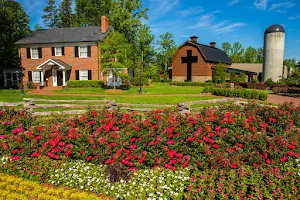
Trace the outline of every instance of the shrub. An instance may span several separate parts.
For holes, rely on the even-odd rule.
[[[268,78],[270,79],[267,79],[264,83],[268,85],[270,87],[272,87],[273,83],[274,85],[274,80],[273,82],[272,78]]]
[[[253,78],[251,81],[253,82],[251,83],[259,83],[258,79]]]
[[[104,86],[104,82],[99,80],[72,80],[67,82],[67,86],[70,88],[85,88],[89,87],[100,88]]]
[[[209,92],[213,94],[214,95],[218,96],[235,97],[240,97],[248,99],[254,99],[263,100],[267,100],[268,96],[268,93],[263,91],[253,90],[243,90],[235,89],[219,88],[215,88],[209,87],[211,88],[204,88],[203,92]]]
[[[142,86],[148,86],[149,84],[148,79],[146,77],[142,77],[142,80],[140,80],[140,77],[131,77],[129,81],[130,81],[130,85],[134,87],[139,86],[140,86],[140,83],[142,83]]]
[[[28,80],[25,84],[25,87],[28,89],[35,89],[33,82],[29,81]]]
[[[246,82],[242,82],[240,83],[236,83],[237,86],[240,86],[244,88],[252,89],[265,90],[269,87],[268,86],[267,84],[259,83],[252,83]]]
[[[214,83],[218,83],[220,84],[224,83],[226,79],[227,73],[226,65],[224,64],[220,64],[222,63],[218,64],[213,72],[213,81]]]
[[[173,82],[169,83],[170,85],[183,86],[197,86],[204,87],[209,86],[213,86],[215,85],[211,82]]]

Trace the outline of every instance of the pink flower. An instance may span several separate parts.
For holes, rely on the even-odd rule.
[[[173,145],[174,144],[174,140],[170,140],[166,143],[169,145]]]
[[[190,156],[186,155],[185,154],[184,159],[188,160],[190,158],[188,157]]]
[[[134,145],[130,145],[130,149],[136,149],[137,145],[136,147],[136,144],[132,144]]]

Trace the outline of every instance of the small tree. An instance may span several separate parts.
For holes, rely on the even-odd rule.
[[[213,76],[213,82],[216,83],[223,84],[226,80],[227,73],[227,69],[225,64],[220,64],[222,63],[218,64],[214,71]]]
[[[235,82],[236,80],[236,73],[235,72],[231,72],[230,75],[230,80],[231,82]]]
[[[111,70],[112,72],[114,83],[114,89],[116,89],[116,81],[118,77],[122,72],[122,68],[123,69],[128,66],[127,65],[127,53],[129,50],[129,46],[126,39],[123,35],[118,32],[111,32],[102,44],[100,44],[101,57],[102,65],[102,70],[106,71]]]

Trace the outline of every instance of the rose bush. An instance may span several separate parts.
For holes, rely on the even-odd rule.
[[[161,110],[149,112],[144,115],[136,113],[123,113],[115,111],[90,111],[86,115],[67,118],[61,118],[39,121],[31,117],[29,113],[24,112],[18,113],[14,111],[3,110],[0,116],[1,123],[0,128],[0,142],[1,146],[0,153],[17,160],[21,157],[33,157],[46,156],[55,160],[63,160],[67,159],[82,160],[96,164],[110,164],[119,162],[131,169],[141,169],[151,167],[163,167],[174,170],[185,167],[200,169],[212,168],[234,169],[244,166],[252,166],[257,167],[267,165],[275,166],[299,158],[300,109],[287,105],[277,108],[253,104],[245,106],[222,106],[217,109],[207,108],[197,114],[181,115],[171,110]],[[20,122],[25,123],[20,129]],[[30,123],[25,121],[31,119]]]

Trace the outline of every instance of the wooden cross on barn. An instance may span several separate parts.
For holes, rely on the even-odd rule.
[[[187,81],[191,81],[192,79],[192,63],[197,63],[198,61],[198,57],[196,56],[192,56],[192,50],[187,50],[187,57],[182,57],[182,63],[188,64],[187,65]]]

